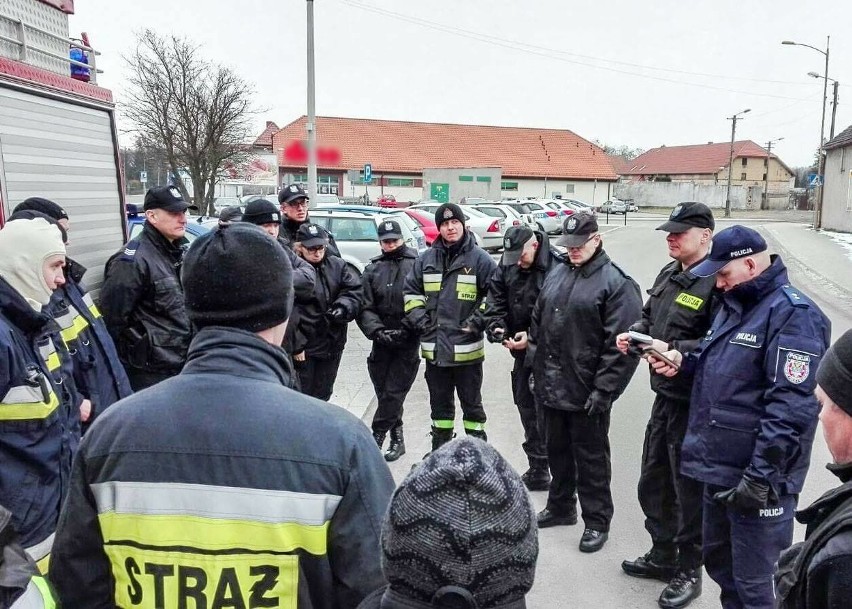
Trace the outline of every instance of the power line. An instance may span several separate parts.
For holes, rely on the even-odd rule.
[[[694,72],[658,67],[606,59],[583,55],[513,40],[495,38],[481,33],[435,22],[376,7],[353,0],[339,0],[344,4],[354,8],[374,13],[422,27],[512,50],[595,69],[600,69],[631,76],[707,89],[757,96],[798,101],[811,101],[806,99],[773,94],[739,90],[702,83],[691,82],[636,72],[603,65],[598,65],[557,56],[564,55],[644,69],[654,70],[694,76],[724,79],[741,80],[766,83],[804,86],[809,83],[761,79]]]

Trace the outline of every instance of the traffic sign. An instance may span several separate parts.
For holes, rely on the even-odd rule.
[[[372,168],[371,164],[365,164],[364,169],[364,182],[366,183],[370,183],[372,179]]]
[[[808,184],[809,188],[814,188],[822,186],[823,182],[822,176],[818,174],[808,174]]]
[[[147,183],[147,172],[145,171],[140,171],[140,182],[145,183]]]

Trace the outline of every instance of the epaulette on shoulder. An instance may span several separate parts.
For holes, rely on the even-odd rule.
[[[375,263],[379,261],[383,258],[383,254],[380,254],[376,256],[371,258],[370,257],[370,262],[373,263]]]
[[[610,260],[611,265],[615,269],[624,277],[632,280],[632,277],[623,269],[617,264],[614,262]]]
[[[811,305],[810,299],[788,283],[782,286],[782,290],[793,306],[807,308]]]
[[[138,250],[140,243],[136,240],[130,240],[124,247],[118,258],[119,260],[128,261],[133,261]]]

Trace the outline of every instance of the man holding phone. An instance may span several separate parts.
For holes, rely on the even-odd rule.
[[[514,358],[514,365],[511,376],[513,398],[519,412],[524,433],[523,449],[528,458],[529,468],[522,476],[523,484],[531,491],[543,491],[549,488],[551,477],[549,472],[546,448],[544,441],[544,424],[541,410],[537,408],[529,383],[532,371],[525,361],[527,353],[527,340],[532,311],[551,264],[551,255],[547,236],[526,226],[517,226],[507,229],[504,238],[504,250],[500,265],[495,270],[490,281],[485,314],[486,327],[485,334],[489,342],[501,344],[509,350]]]
[[[779,256],[769,254],[764,238],[752,228],[735,225],[716,234],[710,256],[690,271],[697,276],[715,276],[722,306],[709,331],[696,348],[688,349],[654,340],[654,347],[680,366],[679,370],[652,355],[648,358],[657,374],[693,377],[690,416],[682,448],[681,473],[703,483],[703,558],[708,574],[721,586],[721,606],[766,609],[775,608],[772,575],[780,553],[792,543],[794,511],[807,474],[819,407],[814,395],[816,371],[829,344],[830,322],[808,297],[788,283],[787,270]]]
[[[646,429],[638,491],[639,501],[646,518],[645,526],[652,539],[652,548],[636,560],[625,560],[621,567],[629,576],[657,579],[668,583],[657,602],[664,608],[684,607],[701,594],[702,538],[702,484],[680,474],[680,450],[687,427],[692,380],[680,375],[670,378],[652,374],[651,387],[656,395]],[[648,294],[641,319],[632,325],[629,332],[619,334],[616,341],[619,350],[626,354],[630,349],[656,354],[651,335],[685,351],[694,349],[711,325],[714,312],[714,277],[697,277],[690,270],[707,257],[715,224],[712,212],[704,203],[686,202],[675,207],[667,221],[656,229],[667,232],[668,254],[673,260],[661,270]]]

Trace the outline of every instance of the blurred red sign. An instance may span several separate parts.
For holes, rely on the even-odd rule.
[[[307,165],[308,159],[308,152],[305,143],[301,141],[292,141],[284,148],[283,152],[284,160],[288,163],[295,165]],[[317,146],[317,164],[323,166],[334,166],[341,164],[341,152],[336,148]]]
[[[70,14],[74,14],[74,0],[38,0],[43,3],[54,7],[60,10],[65,13]]]

